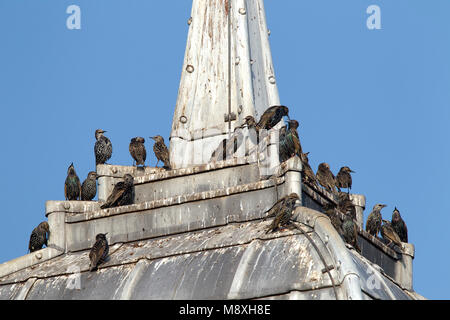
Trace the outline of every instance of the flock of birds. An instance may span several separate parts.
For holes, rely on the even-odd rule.
[[[67,175],[64,186],[65,201],[92,201],[97,193],[97,173],[94,171],[89,172],[86,179],[81,183],[72,162],[67,171]],[[133,204],[134,200],[134,180],[133,176],[129,174],[125,174],[122,181],[116,183],[106,202],[101,205],[101,209],[111,208]],[[104,135],[105,131],[99,129],[95,131],[95,140],[94,150],[96,165],[105,163],[112,157],[112,144],[109,138]],[[105,233],[96,235],[96,241],[93,246],[89,255],[91,263],[90,270],[95,271],[98,265],[104,262],[108,254],[109,248]],[[48,222],[42,222],[33,230],[30,236],[29,245],[28,249],[30,253],[42,249],[45,244],[46,247],[50,233]],[[131,139],[129,146],[129,150],[130,154],[133,159],[133,165],[140,166],[145,166],[146,156],[145,139],[142,137],[136,137]],[[149,137],[155,141],[153,148],[157,161],[156,168],[161,160],[164,169],[170,170],[169,151],[162,136]]]
[[[256,130],[258,142],[263,132],[273,129],[284,117],[288,117],[287,126],[282,127],[279,131],[279,159],[281,164],[294,156],[298,156],[301,160],[303,165],[302,180],[317,190],[321,186],[326,190],[334,195],[337,200],[328,202],[323,208],[324,213],[330,218],[332,224],[345,241],[361,253],[357,240],[358,229],[356,223],[356,209],[350,197],[350,190],[352,186],[352,170],[347,166],[342,167],[336,176],[331,172],[330,167],[327,163],[320,163],[315,175],[309,164],[308,153],[303,153],[297,130],[299,126],[298,121],[290,119],[288,106],[273,106],[266,110],[258,122],[251,116],[247,116],[243,125],[235,129],[247,128]],[[386,205],[376,203],[366,222],[366,231],[377,238],[380,231],[388,246],[394,243],[401,248],[401,242],[408,242],[407,227],[396,207],[393,213],[391,221],[383,220],[380,212]],[[65,199],[69,201],[75,200],[92,201],[97,192],[96,180],[98,175],[93,171],[89,172],[85,181],[81,184],[72,162],[68,169],[64,189]],[[268,210],[266,218],[273,217],[273,221],[266,233],[274,232],[285,227],[296,227],[292,220],[294,210],[297,203],[300,199],[298,194],[293,193],[279,200]],[[116,183],[106,202],[101,205],[102,209],[134,204],[134,179],[132,175],[125,173],[123,181]],[[211,156],[211,161],[224,159],[236,152],[242,140],[242,130],[235,130],[234,134],[229,139],[223,139]],[[90,270],[94,271],[106,259],[109,249],[105,234],[100,233],[96,235],[96,240],[90,252]],[[103,133],[107,132],[99,129],[95,133],[96,141],[94,147],[96,165],[105,163],[112,157],[112,143]],[[42,222],[32,232],[29,243],[29,251],[33,252],[40,249],[47,244],[49,233],[49,226],[47,222]],[[145,166],[146,156],[145,139],[141,137],[134,137],[130,142],[129,151],[134,161],[132,165]],[[169,152],[163,138],[158,135],[152,138],[155,142],[153,149],[157,159],[157,165],[161,160],[164,169],[171,170]],[[348,192],[342,192],[340,188],[346,188]]]

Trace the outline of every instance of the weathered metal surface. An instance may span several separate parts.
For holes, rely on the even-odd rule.
[[[209,171],[193,175],[184,176],[147,183],[140,183],[135,185],[135,202],[138,203],[162,199],[166,199],[181,195],[190,195],[196,193],[204,192],[223,189],[230,187],[244,185],[251,183],[260,182],[260,177],[258,165],[249,165],[225,168],[221,170]]]
[[[291,291],[291,292],[279,295],[275,295],[262,298],[256,300],[335,300],[335,296],[334,292],[332,288],[322,288],[324,289],[319,289],[308,291]]]
[[[0,300],[13,300],[21,291],[24,286],[24,283],[15,283],[11,284],[5,285],[0,285]]]
[[[188,232],[167,237],[115,245],[111,249],[109,260],[95,272],[89,272],[89,250],[64,255],[36,266],[25,269],[0,279],[0,298],[5,299],[20,298],[33,299],[257,299],[336,299],[330,278],[323,270],[324,265],[309,240],[296,229],[265,234],[270,221],[254,221],[193,232]],[[358,272],[360,279],[358,283],[366,294],[361,294],[361,298],[401,299],[410,298],[397,285],[354,252],[346,250],[340,254],[351,255],[356,268],[352,272]],[[345,290],[344,264],[336,264],[332,274],[338,290]],[[314,242],[323,251],[327,244],[311,229],[303,226]],[[379,292],[373,292],[366,284],[374,274],[381,280]],[[33,284],[25,288],[24,283]],[[318,220],[314,224],[318,227]]]
[[[243,119],[248,115],[260,116],[269,106],[280,104],[270,49],[263,0],[193,0],[193,3],[186,49],[176,107],[173,119],[170,146],[171,163],[174,168],[181,168],[206,163],[214,150],[222,139],[227,137],[227,133],[243,123]],[[237,117],[236,121],[225,122],[223,116],[233,112]],[[231,1],[231,11],[226,7]]]
[[[366,259],[357,254],[353,254],[353,260],[354,262],[361,280],[361,289],[370,296],[375,299],[388,300],[409,300],[412,298],[400,288],[397,284],[393,282],[392,278],[388,277],[380,267],[371,263]]]

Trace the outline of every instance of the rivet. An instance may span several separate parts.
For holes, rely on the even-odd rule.
[[[269,81],[271,84],[275,84],[276,82],[275,77],[273,76],[271,76],[269,77]]]
[[[63,207],[65,208],[63,209],[69,210],[71,206],[69,202],[64,202]]]
[[[194,18],[190,17],[187,22],[189,24],[187,25],[191,25],[193,19]]]
[[[36,253],[35,257],[39,260],[42,259],[42,255],[39,251],[39,253]]]
[[[239,12],[241,15],[245,15],[246,13],[246,9],[245,8],[241,8],[240,7]]]
[[[186,68],[186,71],[189,73],[193,73],[194,71],[194,67],[192,65],[188,65]]]
[[[185,116],[181,116],[180,118],[180,122],[184,124],[187,123],[187,117]]]
[[[237,57],[235,63],[237,65],[239,65],[240,61],[240,57]]]
[[[268,35],[270,36],[271,35],[271,31],[269,29],[268,31]]]
[[[114,166],[111,170],[113,174],[116,174],[118,171],[119,170],[115,167]]]
[[[253,60],[254,59],[250,60],[251,65],[252,65],[256,62]]]
[[[243,110],[243,108],[241,104],[238,108],[238,114],[241,114]]]

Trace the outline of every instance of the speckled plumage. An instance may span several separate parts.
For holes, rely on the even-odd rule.
[[[350,216],[352,219],[356,220],[356,208],[352,201],[351,202],[350,195],[347,193],[343,192],[339,192],[338,195],[338,210],[343,213]]]
[[[361,253],[361,250],[357,242],[358,236],[357,226],[353,219],[349,216],[346,216],[342,225],[343,235],[345,242],[353,246],[357,251]]]
[[[280,228],[286,226],[290,222],[296,202],[299,200],[299,195],[293,193],[276,202],[272,208],[268,212],[268,217],[275,215],[275,217],[272,223],[266,233],[274,232]]]
[[[140,165],[145,166],[146,154],[146,149],[144,144],[146,140],[142,137],[136,137],[131,139],[131,141],[129,145],[129,150],[130,154],[136,163],[136,167]]]
[[[101,204],[101,209],[130,205],[134,203],[134,193],[135,195],[134,186],[134,178],[129,174],[124,174],[124,181],[117,182],[114,188],[107,200],[102,206]]]
[[[382,238],[389,242],[387,243],[388,247],[392,242],[401,248],[402,246],[400,237],[398,235],[392,227],[390,222],[386,220],[382,220],[383,223],[380,230],[381,232]]]
[[[336,186],[340,192],[340,188],[348,188],[348,192],[352,187],[352,178],[351,173],[355,173],[347,166],[343,166],[340,170],[336,177]]]
[[[288,123],[288,129],[280,130],[279,141],[279,154],[280,162],[283,162],[287,160],[296,155],[300,157],[302,153],[302,149],[297,129],[299,125],[298,121],[294,120],[290,120]]]
[[[336,212],[336,207],[333,203],[329,202],[323,208],[325,214],[329,217],[331,222],[333,226],[340,235],[343,235],[342,222],[341,218],[337,211]]]
[[[400,213],[398,209],[396,207],[392,215],[391,224],[394,230],[398,235],[399,236],[401,241],[407,243],[408,243],[408,232],[406,224],[402,218]]]
[[[101,263],[105,262],[109,252],[109,246],[108,242],[106,238],[106,234],[101,234],[101,233],[96,235],[96,241],[92,248],[91,249],[89,254],[90,262],[90,271],[95,271]]]
[[[71,201],[74,200],[79,200],[81,196],[81,185],[80,180],[76,173],[73,163],[69,166],[67,173],[67,176],[65,182],[64,192],[65,196],[65,200]]]
[[[372,212],[370,213],[366,222],[366,231],[370,234],[376,237],[377,237],[381,227],[382,220],[381,209],[382,209],[387,206],[383,204],[376,204],[373,208]]]
[[[171,166],[170,165],[169,151],[166,145],[165,145],[163,137],[162,137],[158,135],[154,137],[149,137],[154,140],[155,140],[155,143],[153,147],[154,152],[157,159],[157,162],[156,167],[158,164],[161,160],[164,164],[164,168],[170,170]]]
[[[43,245],[47,246],[47,242],[49,237],[50,231],[48,222],[43,221],[45,222],[40,223],[36,228],[34,228],[30,236],[29,244],[29,248],[28,248],[30,253],[42,249]]]
[[[288,107],[284,106],[272,106],[265,111],[261,117],[257,125],[258,128],[261,129],[269,130],[274,127],[281,121],[284,116],[289,116],[289,111]]]
[[[331,192],[334,193],[336,192],[335,186],[336,182],[335,181],[335,177],[331,171],[329,165],[326,163],[323,163],[319,164],[318,169],[316,173],[316,178],[320,185],[321,185],[326,189]]]
[[[90,172],[89,172],[87,177],[83,183],[82,182],[81,191],[81,200],[84,201],[92,201],[96,195],[97,191],[97,187],[96,180],[97,177],[96,172],[92,171]]]
[[[104,164],[111,158],[112,154],[112,146],[111,141],[103,134],[107,131],[100,130],[102,129],[97,129],[95,133],[96,142],[94,146],[94,152],[96,160],[96,165],[100,164]]]
[[[285,116],[289,117],[289,111],[288,107],[284,106],[272,106],[265,111],[257,124],[253,116],[246,116],[244,125],[246,125],[250,128],[254,128],[258,132],[263,129],[269,130],[278,124],[282,119]]]

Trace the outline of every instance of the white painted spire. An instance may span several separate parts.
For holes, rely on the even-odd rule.
[[[268,107],[280,104],[270,48],[263,0],[193,0],[192,12],[189,21],[189,30],[186,49],[176,107],[173,120],[170,145],[171,166],[175,169],[208,163],[211,155],[222,139],[227,138],[229,133],[242,124],[246,116],[251,115],[258,119]]]

